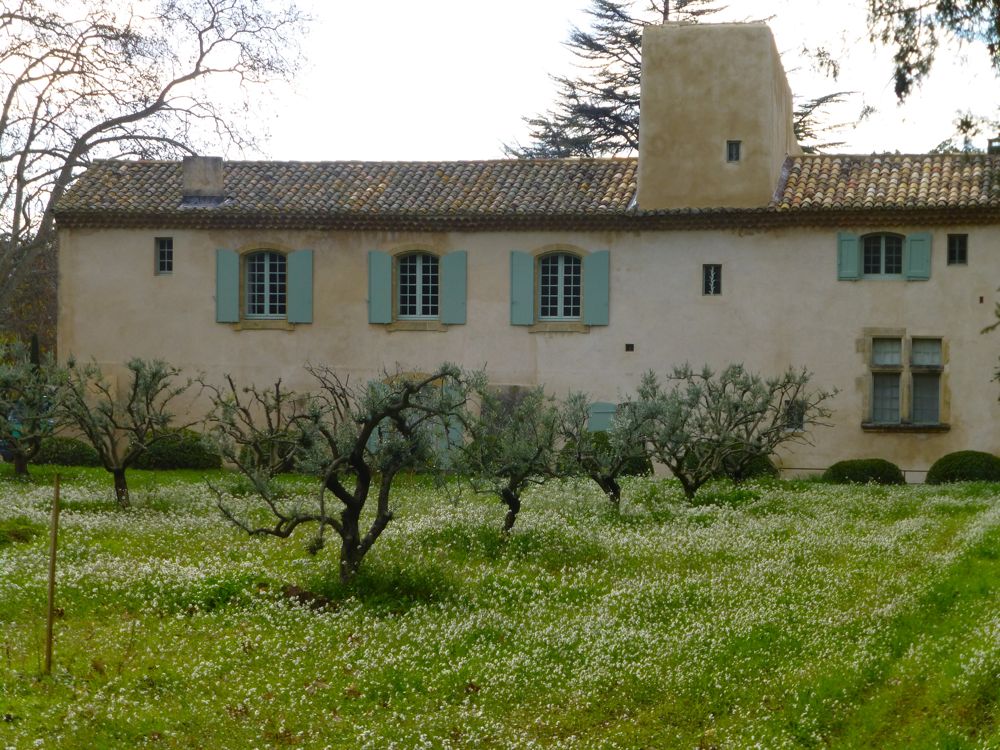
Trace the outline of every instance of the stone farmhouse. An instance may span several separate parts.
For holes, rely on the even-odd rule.
[[[373,378],[385,367],[427,371],[443,360],[485,369],[496,385],[544,385],[555,395],[582,388],[607,406],[593,416],[596,427],[649,368],[663,373],[674,365],[740,362],[766,375],[805,365],[818,386],[838,389],[831,426],[814,432],[814,445],[797,447],[779,457],[789,474],[820,470],[840,459],[876,456],[895,461],[916,481],[937,457],[959,448],[1000,452],[998,386],[991,382],[998,346],[979,331],[991,322],[1000,267],[1000,155],[803,155],[792,133],[792,98],[770,31],[762,24],[649,26],[644,36],[640,138],[638,158],[440,162],[266,162],[197,157],[180,162],[100,161],[79,178],[57,208],[60,233],[58,350],[114,367],[132,356],[160,357],[188,369],[265,385],[280,376],[292,388],[309,388],[303,362],[328,363],[354,378]]]

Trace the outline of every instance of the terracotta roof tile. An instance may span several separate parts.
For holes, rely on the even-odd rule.
[[[634,226],[669,221],[676,225],[699,226],[707,222],[795,224],[810,220],[828,223],[869,212],[901,214],[978,210],[991,218],[1000,215],[1000,156],[954,154],[946,155],[825,155],[790,157],[785,163],[785,177],[770,205],[756,209],[681,209],[640,213],[634,208],[637,162],[635,158],[442,162],[286,162],[240,161],[225,163],[225,201],[218,206],[181,206],[182,167],[179,162],[98,161],[79,178],[59,203],[56,214],[63,225],[99,226],[168,224],[206,226],[284,226],[418,228],[506,226]]]

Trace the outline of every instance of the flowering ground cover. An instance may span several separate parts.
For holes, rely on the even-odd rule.
[[[311,556],[307,528],[289,540],[248,538],[221,519],[199,477],[177,473],[136,474],[133,510],[115,508],[106,474],[79,470],[64,486],[55,667],[51,678],[41,678],[49,485],[40,469],[35,484],[23,485],[0,472],[0,750],[11,748],[828,748],[1000,748],[1000,507],[994,485],[882,488],[796,483],[709,487],[701,505],[690,505],[674,483],[642,479],[626,484],[619,513],[590,482],[555,482],[529,493],[512,535],[501,538],[502,506],[486,498],[408,478],[397,492],[397,516],[348,588],[337,581],[334,544]]]

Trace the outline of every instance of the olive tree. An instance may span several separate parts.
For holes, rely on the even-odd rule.
[[[827,404],[836,392],[809,388],[811,375],[808,371],[789,369],[781,376],[766,379],[748,371],[740,364],[732,364],[717,373],[706,366],[698,372],[686,365],[674,369],[663,384],[653,372],[643,376],[638,398],[648,412],[650,421],[648,437],[652,455],[670,470],[680,482],[687,498],[692,499],[700,487],[719,474],[739,475],[755,459],[773,454],[779,446],[788,443],[810,443],[810,428],[823,425],[830,414]]]
[[[61,397],[64,378],[63,372],[49,356],[41,359],[36,350],[16,342],[8,344],[0,344],[0,439],[12,456],[15,474],[23,476],[28,474],[28,465],[40,450],[42,439],[53,432],[55,411]]]
[[[618,407],[607,430],[597,431],[590,428],[593,403],[587,394],[576,392],[570,394],[561,406],[559,427],[563,447],[560,453],[560,469],[567,473],[581,473],[594,481],[615,506],[619,505],[621,496],[620,476],[648,471],[649,461],[646,442],[651,416],[646,402],[628,399]]]
[[[542,483],[556,474],[558,461],[557,440],[559,432],[559,410],[553,399],[540,387],[525,390],[492,388],[484,386],[477,390],[478,413],[465,421],[466,441],[460,448],[458,467],[467,477],[476,491],[496,494],[507,508],[502,531],[510,533],[521,507],[521,495],[528,486]]]
[[[103,468],[113,475],[115,496],[120,508],[130,507],[130,498],[125,472],[148,447],[175,434],[177,430],[191,425],[174,425],[176,414],[174,410],[180,396],[190,389],[191,380],[178,381],[181,370],[161,360],[146,360],[134,358],[125,365],[125,372],[116,385],[95,362],[80,365],[71,359],[66,370],[66,386],[57,410],[59,422],[78,432],[96,451]]]
[[[455,366],[445,364],[430,374],[418,376],[396,373],[355,387],[327,366],[306,366],[315,381],[315,389],[306,397],[300,410],[286,394],[274,400],[286,404],[284,427],[276,433],[267,423],[265,411],[259,404],[254,417],[247,422],[238,410],[218,410],[212,415],[215,424],[209,433],[224,440],[233,435],[235,421],[244,419],[242,428],[249,438],[258,432],[261,444],[287,445],[298,468],[319,478],[316,494],[305,498],[288,492],[251,461],[235,463],[239,471],[250,478],[256,496],[262,501],[271,523],[261,524],[253,511],[240,512],[221,488],[214,487],[220,510],[230,521],[251,535],[268,535],[287,539],[302,524],[317,524],[316,535],[309,548],[314,554],[325,546],[325,529],[333,529],[340,538],[339,576],[345,584],[353,578],[366,555],[393,518],[391,491],[398,474],[406,469],[439,468],[442,439],[450,420],[464,409],[470,384],[477,376],[466,376]],[[374,515],[363,518],[374,490]]]

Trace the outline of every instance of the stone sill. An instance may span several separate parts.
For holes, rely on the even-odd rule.
[[[529,333],[589,333],[590,326],[579,322],[569,321],[553,321],[551,322],[540,322],[533,325],[528,328]]]
[[[295,325],[283,319],[246,319],[232,325],[233,329],[238,331],[245,330],[279,330],[290,331],[294,330]]]
[[[943,423],[922,425],[912,424],[888,424],[862,423],[861,427],[864,432],[877,433],[915,434],[928,433],[944,433],[950,431],[950,424]]]
[[[385,329],[389,332],[408,331],[421,331],[442,332],[447,331],[448,326],[444,325],[437,320],[398,320],[388,324],[384,324]]]

